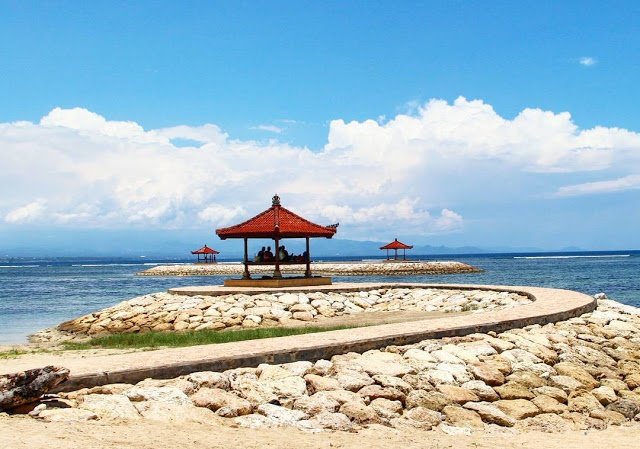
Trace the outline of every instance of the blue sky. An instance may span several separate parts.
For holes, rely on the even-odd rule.
[[[2,187],[0,230],[22,231],[26,239],[43,226],[54,229],[130,229],[144,228],[204,230],[238,220],[265,208],[274,189],[284,192],[285,203],[319,221],[341,220],[343,239],[383,239],[397,231],[419,243],[488,246],[535,246],[549,250],[571,245],[597,249],[638,247],[640,164],[638,64],[637,2],[455,2],[115,2],[46,2],[4,1],[0,7],[0,148]],[[259,196],[252,186],[263,175],[273,187]],[[31,166],[42,185],[40,189],[23,179]],[[192,164],[202,164],[215,173],[189,173]],[[209,175],[219,183],[201,189]]]

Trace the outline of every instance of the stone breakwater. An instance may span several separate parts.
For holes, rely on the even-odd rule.
[[[433,288],[378,288],[365,291],[345,292],[265,293],[251,295],[241,294],[231,294],[219,296],[187,296],[162,292],[141,296],[61,324],[54,330],[43,330],[31,336],[31,342],[45,342],[60,339],[119,333],[131,333],[154,331],[214,330],[276,326],[289,326],[306,323],[319,323],[331,318],[365,313],[410,311],[451,313],[468,312],[475,313],[513,307],[532,302],[527,296],[515,293],[483,290],[460,290]]]
[[[228,418],[229,425],[251,427],[291,427],[313,432],[329,430],[352,431],[374,424],[397,428],[439,429],[450,434],[466,434],[478,431],[527,431],[560,432],[571,429],[601,429],[640,420],[640,310],[601,298],[596,310],[576,318],[543,326],[535,325],[502,333],[472,334],[467,336],[428,340],[405,346],[391,346],[378,350],[337,355],[328,360],[304,361],[278,365],[263,364],[253,368],[241,368],[220,372],[199,372],[167,380],[147,379],[135,385],[113,384],[61,394],[57,405],[39,404],[30,416],[47,421],[134,419],[211,422],[214,416]]]
[[[406,275],[429,274],[452,274],[482,272],[482,270],[460,262],[450,261],[434,261],[432,262],[373,262],[335,263],[311,263],[311,270],[316,275],[354,276],[369,275]],[[219,263],[215,264],[169,265],[158,265],[137,274],[143,276],[195,276],[218,275],[240,276],[243,272],[243,264]],[[305,265],[283,265],[279,268],[283,274],[305,274]],[[249,267],[251,273],[257,275],[269,275],[273,273],[274,267],[258,265]]]

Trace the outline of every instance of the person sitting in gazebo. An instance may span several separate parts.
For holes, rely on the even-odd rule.
[[[265,247],[263,246],[259,252],[258,250],[258,252],[254,259],[254,262],[263,262],[264,260]]]
[[[272,247],[268,246],[266,251],[264,252],[263,257],[263,261],[266,262],[272,261],[274,260],[274,256],[272,252],[271,253],[271,248]]]
[[[289,260],[289,254],[284,245],[281,245],[278,251],[278,260],[282,261],[286,261]]]

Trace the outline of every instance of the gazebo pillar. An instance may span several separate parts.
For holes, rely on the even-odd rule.
[[[282,278],[282,275],[280,270],[279,249],[279,241],[280,243],[279,237],[274,237],[275,243],[275,249],[274,253],[275,261],[275,268],[273,276],[274,279],[278,279]]]
[[[306,237],[306,264],[305,277],[309,278],[310,276],[311,278],[310,261],[310,241],[309,237]]]
[[[248,268],[248,238],[244,238],[244,270],[242,279],[251,279],[250,274]]]

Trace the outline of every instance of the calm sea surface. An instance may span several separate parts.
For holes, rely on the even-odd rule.
[[[28,334],[89,312],[104,308],[139,295],[160,291],[179,286],[221,284],[224,278],[215,276],[201,277],[137,277],[135,273],[166,261],[111,259],[87,259],[7,260],[0,259],[0,344],[25,342]],[[334,281],[363,282],[367,281],[529,285],[571,289],[590,294],[604,292],[611,298],[630,305],[640,306],[640,251],[613,251],[611,252],[509,254],[442,256],[413,256],[412,259],[431,260],[455,260],[471,264],[486,271],[480,274],[377,277],[334,277]],[[324,258],[321,260],[362,260],[362,258]]]

